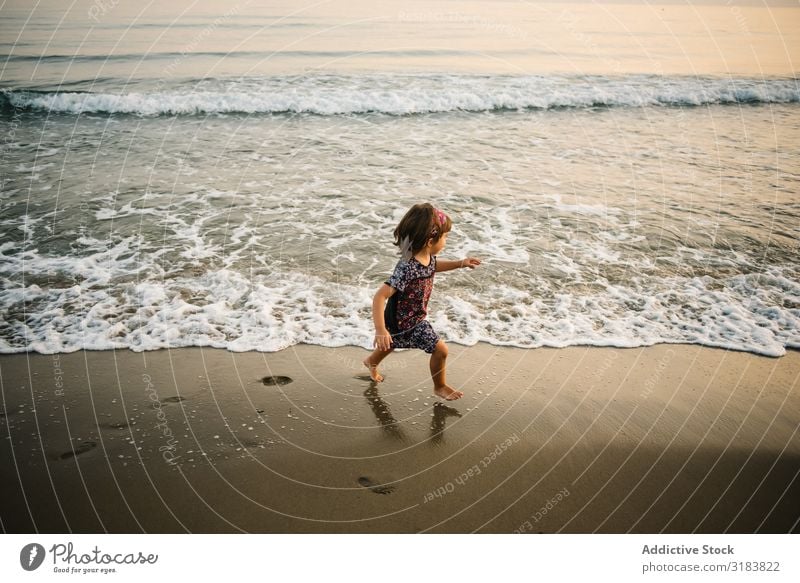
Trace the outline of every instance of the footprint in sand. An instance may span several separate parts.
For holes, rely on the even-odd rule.
[[[262,383],[267,386],[279,386],[286,385],[294,381],[292,378],[285,376],[266,376],[261,379]]]
[[[171,396],[173,397],[169,397],[162,399],[161,398],[161,403],[175,403],[180,402],[186,400],[184,397],[178,396]]]
[[[240,445],[246,449],[264,448],[264,444],[262,441],[253,439],[240,440]]]
[[[395,487],[391,485],[376,485],[373,481],[366,477],[358,477],[358,483],[362,486],[370,489],[374,493],[387,495],[394,491]]]
[[[125,421],[120,421],[118,422],[101,423],[99,426],[103,428],[108,429],[121,430],[129,428],[129,423]]]
[[[76,447],[74,447],[71,451],[65,452],[59,455],[59,459],[68,459],[90,451],[95,448],[97,444],[92,441],[88,441],[80,444]]]

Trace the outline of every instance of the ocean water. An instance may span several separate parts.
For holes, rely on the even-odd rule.
[[[428,314],[433,327],[449,342],[527,347],[585,345],[632,347],[666,342],[699,344],[775,356],[800,346],[800,83],[793,65],[800,57],[800,8],[776,7],[475,2],[289,4],[200,2],[149,7],[111,2],[78,2],[69,10],[57,2],[6,4],[0,11],[0,164],[0,352],[67,352],[83,349],[128,348],[137,351],[188,345],[274,352],[298,343],[372,347],[371,297],[398,261],[391,232],[410,205],[428,200],[450,215],[455,225],[441,258],[481,257],[480,268],[437,274]]]

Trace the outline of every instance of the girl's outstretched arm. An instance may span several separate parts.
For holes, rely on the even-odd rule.
[[[385,303],[396,291],[394,288],[384,283],[374,296],[372,308],[373,320],[376,331],[374,341],[374,347],[383,350],[389,350],[391,343],[391,335],[385,327],[384,314]]]
[[[437,260],[436,268],[436,272],[442,272],[464,267],[474,268],[481,264],[481,260],[474,257],[469,257],[459,260]]]

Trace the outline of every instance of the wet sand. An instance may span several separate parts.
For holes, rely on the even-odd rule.
[[[58,355],[0,355],[2,391],[0,458],[4,494],[0,514],[3,532],[194,532],[579,533],[741,533],[798,531],[800,516],[800,352],[790,351],[780,359],[683,344],[631,349],[584,347],[528,350],[479,344],[471,348],[450,344],[447,379],[466,396],[448,404],[432,396],[427,355],[418,350],[395,352],[382,363],[383,383],[372,383],[361,362],[368,353],[362,349],[299,345],[278,353],[234,353],[223,350],[193,348],[136,353],[129,351],[87,351]]]

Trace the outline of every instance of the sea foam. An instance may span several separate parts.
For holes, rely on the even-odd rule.
[[[332,283],[314,274],[284,271],[250,277],[228,269],[209,271],[197,277],[146,280],[107,285],[111,272],[99,258],[128,249],[130,241],[82,260],[52,259],[29,253],[26,258],[27,273],[68,270],[82,274],[79,282],[48,285],[34,283],[19,287],[6,287],[0,294],[0,302],[11,310],[0,339],[0,353],[31,351],[46,353],[69,352],[81,349],[127,348],[137,351],[202,345],[237,351],[277,351],[302,342],[333,347],[351,345],[372,347],[371,287]],[[528,289],[492,285],[468,292],[442,284],[430,305],[430,322],[445,340],[470,345],[482,341],[497,345],[527,347],[585,345],[627,347],[645,346],[660,343],[690,343],[780,357],[787,348],[800,348],[800,311],[774,303],[775,294],[800,299],[800,284],[785,278],[780,268],[771,267],[762,275],[738,275],[728,278],[721,289],[709,277],[675,278],[663,282],[633,281],[626,285],[605,283],[597,293],[578,295],[562,292],[540,294],[547,284],[534,278]],[[26,319],[13,317],[23,302],[29,309]],[[5,277],[18,268],[13,261],[4,265]],[[129,271],[131,266],[116,265],[116,269]]]
[[[402,115],[457,111],[478,112],[507,110],[608,107],[695,106],[718,104],[797,103],[800,99],[800,86],[795,78],[773,79],[636,75],[625,77],[588,76],[489,76],[432,74],[420,75],[377,75],[318,75],[256,78],[231,81],[200,80],[196,83],[147,91],[87,92],[46,92],[18,89],[1,91],[7,107],[65,113],[116,113],[145,115],[197,115],[215,113],[271,114],[302,113],[325,115],[376,113]]]

